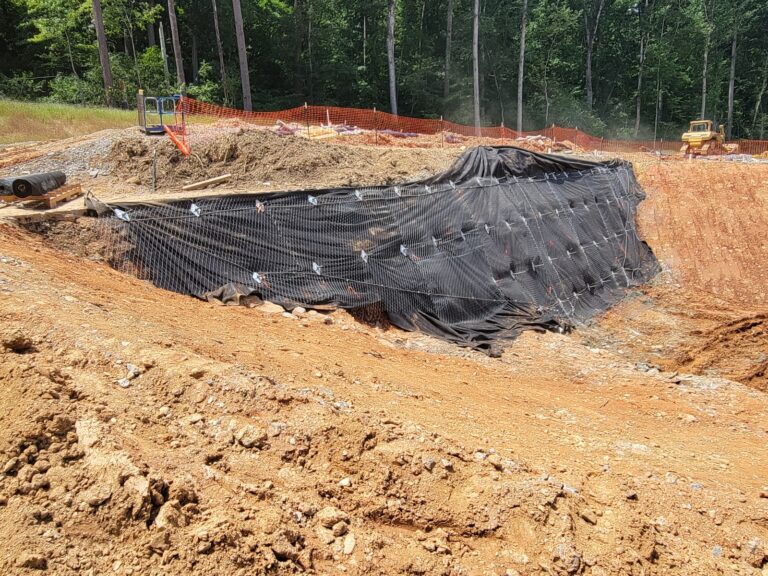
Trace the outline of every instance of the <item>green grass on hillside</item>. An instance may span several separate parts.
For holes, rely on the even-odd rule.
[[[95,108],[63,104],[22,102],[0,99],[0,144],[9,144],[21,142],[54,140],[84,135],[108,128],[122,128],[137,125],[136,111],[101,108]]]

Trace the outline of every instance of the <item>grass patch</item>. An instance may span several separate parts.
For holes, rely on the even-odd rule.
[[[137,111],[69,105],[64,104],[23,102],[0,99],[0,144],[10,144],[22,142],[55,140],[84,135],[108,128],[123,128],[137,125]]]

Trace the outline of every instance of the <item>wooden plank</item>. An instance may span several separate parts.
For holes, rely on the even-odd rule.
[[[187,185],[181,188],[184,191],[188,191],[201,189],[206,187],[224,182],[231,178],[232,174],[227,174],[202,181]]]

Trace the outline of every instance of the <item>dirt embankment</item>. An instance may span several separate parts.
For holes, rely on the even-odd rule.
[[[652,162],[638,163],[638,178],[648,197],[639,207],[638,218],[641,232],[668,271],[655,286],[644,289],[645,297],[630,299],[590,328],[582,327],[580,334],[599,347],[612,347],[632,356],[638,362],[647,362],[668,369],[729,378],[761,389],[768,389],[768,342],[765,319],[768,314],[766,252],[768,244],[761,231],[768,229],[768,166],[706,161],[660,161],[654,157]],[[237,170],[244,182],[273,170],[273,156],[286,147],[281,174],[301,187],[334,178],[348,170],[359,170],[363,151],[371,157],[408,159],[409,150],[364,149],[330,145],[294,137],[280,137],[264,131],[219,139],[210,144],[211,158],[226,159],[226,170]],[[74,224],[40,224],[34,228],[51,243],[73,253],[97,260],[110,249],[87,219]],[[116,145],[126,155],[135,144],[141,152],[131,159],[118,155],[117,166],[147,161],[153,139],[141,137],[120,139]],[[446,151],[422,150],[433,169],[446,159]],[[374,162],[367,173],[371,181],[384,181],[388,170]],[[194,159],[180,160],[186,172],[200,164]],[[236,148],[232,157],[215,155],[230,144]],[[174,163],[180,157],[172,146],[165,161]],[[178,173],[171,171],[165,176],[178,185]]]
[[[765,391],[768,387],[768,239],[768,166],[709,161],[668,161],[642,164],[637,177],[648,196],[639,208],[638,217],[640,232],[652,247],[666,270],[655,285],[642,289],[642,297],[629,299],[609,312],[595,326],[581,332],[586,339],[624,352],[637,360],[668,369],[729,378]]]
[[[768,165],[709,161],[679,161],[648,163],[639,173],[639,180],[648,197],[640,206],[638,220],[640,232],[672,274],[685,288],[708,292],[722,299],[747,306],[768,306],[768,169]]]
[[[110,157],[114,164],[113,174],[125,178],[137,177],[145,184],[151,181],[153,154],[157,154],[157,185],[162,188],[178,189],[185,184],[229,173],[234,175],[228,186],[247,190],[250,185],[262,190],[267,182],[276,190],[309,186],[313,188],[360,186],[387,184],[426,177],[445,170],[458,154],[459,150],[430,150],[393,148],[357,147],[316,142],[296,136],[279,136],[265,129],[237,134],[230,133],[202,143],[195,147],[189,159],[185,159],[167,138],[153,140],[142,136],[128,136],[113,144]]]

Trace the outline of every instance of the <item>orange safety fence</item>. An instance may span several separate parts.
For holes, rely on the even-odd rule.
[[[426,135],[443,135],[442,142],[448,144],[454,143],[452,134],[465,139],[477,137],[510,141],[525,138],[543,138],[554,143],[566,142],[583,151],[613,153],[655,152],[662,153],[671,153],[680,151],[681,143],[677,140],[609,140],[593,136],[576,128],[563,128],[554,125],[540,130],[520,132],[501,126],[483,126],[479,128],[458,124],[439,118],[435,119],[417,118],[395,115],[374,109],[364,109],[308,105],[280,111],[244,111],[203,102],[184,96],[182,100],[182,107],[186,120],[185,125],[168,134],[185,156],[190,153],[195,135],[202,137],[203,133],[211,132],[215,133],[223,128],[217,122],[229,120],[259,126],[299,130],[303,127],[310,131],[312,127],[347,127],[351,130],[372,131],[374,138],[365,141],[372,144],[388,143],[395,139],[403,139]],[[737,140],[728,142],[739,146],[738,154],[760,155],[768,153],[768,140]]]

